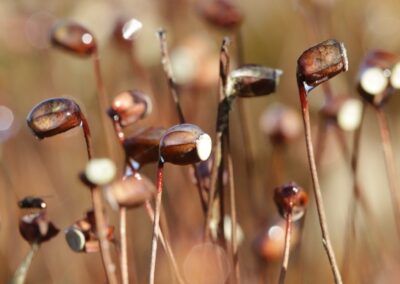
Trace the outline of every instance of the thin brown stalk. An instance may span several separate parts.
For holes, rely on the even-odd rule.
[[[159,229],[159,237],[161,244],[163,247],[172,268],[175,276],[179,284],[184,284],[185,282],[180,272],[174,255],[170,244],[168,239],[164,237],[164,235],[160,228]],[[150,203],[151,202],[146,202],[145,205],[146,210],[152,222],[154,222],[154,211]]]
[[[27,273],[34,257],[38,251],[40,247],[40,245],[36,242],[34,242],[31,246],[30,250],[15,272],[12,278],[8,283],[9,284],[23,284],[25,281]]]
[[[229,118],[229,113],[225,106],[227,102],[225,99],[225,89],[229,67],[230,57],[229,59],[228,48],[230,42],[229,38],[225,37],[222,42],[220,53],[219,71],[220,75],[219,94],[219,101],[218,108],[217,123],[216,127],[217,129],[215,141],[214,152],[214,157],[212,165],[210,185],[206,218],[204,228],[204,241],[209,241],[211,237],[210,234],[210,223],[212,218],[213,204],[216,192],[218,178],[218,174],[220,171],[221,162],[222,158],[222,140],[224,129],[228,128],[227,122]],[[221,218],[225,218],[222,214]]]
[[[112,259],[110,249],[110,244],[107,238],[107,229],[105,217],[104,215],[102,202],[101,197],[101,193],[100,188],[96,187],[91,190],[92,195],[92,199],[95,216],[96,224],[100,246],[100,251],[102,256],[103,266],[104,266],[108,282],[108,283],[113,284],[118,283],[116,272],[116,267]]]
[[[292,214],[288,214],[286,220],[285,240],[284,247],[284,252],[282,264],[281,268],[278,282],[279,284],[283,284],[285,281],[285,277],[287,272],[289,260],[290,252],[291,233],[292,225]]]
[[[299,92],[301,104],[305,134],[307,152],[312,180],[317,209],[321,231],[322,237],[322,242],[326,252],[336,284],[341,284],[342,282],[341,276],[339,271],[334,252],[332,248],[328,227],[326,219],[324,206],[321,192],[318,178],[313,149],[311,131],[310,120],[307,96],[307,92],[302,84],[302,82],[298,82]]]
[[[251,145],[251,134],[248,125],[248,117],[246,113],[245,102],[244,100],[240,100],[236,103],[238,104],[238,109],[240,128],[242,132],[243,144],[244,156],[245,160],[246,178],[248,183],[248,187],[255,191],[254,178],[254,172],[255,168],[254,161],[254,156],[253,151]],[[244,50],[243,35],[240,28],[238,28],[235,34],[236,50],[236,62],[239,67],[244,63]]]
[[[125,284],[129,284],[128,260],[127,249],[126,225],[126,207],[122,206],[119,210],[120,216],[120,238],[121,244],[120,263],[121,269],[122,283]]]
[[[380,132],[381,136],[382,146],[383,151],[385,160],[385,164],[388,177],[389,185],[390,190],[395,223],[397,232],[400,238],[400,191],[399,182],[397,176],[398,171],[397,170],[395,159],[390,136],[390,132],[387,120],[385,114],[381,108],[375,108],[376,113],[379,125]]]
[[[101,193],[99,188],[95,187],[91,187],[92,204],[94,211],[96,223],[100,245],[100,250],[103,264],[109,284],[113,284],[117,283],[116,268],[112,260],[110,249],[109,241],[107,239],[107,228],[103,210],[103,206],[101,198]],[[87,150],[88,160],[91,160],[93,155],[92,144],[91,140],[90,129],[86,119],[81,113],[82,127],[84,134],[86,145]]]
[[[219,165],[221,161],[221,145],[222,133],[217,133],[216,141],[216,145],[214,146],[213,157],[213,164],[211,172],[210,184],[210,188],[208,200],[207,211],[204,228],[204,241],[208,242],[211,238],[210,231],[210,225],[212,217],[213,209],[213,205],[214,199],[216,192],[216,187],[218,175],[218,167],[213,165]]]
[[[90,129],[87,121],[82,112],[81,114],[82,128],[86,145],[87,154],[88,160],[91,160],[93,156],[93,149],[92,145]]]
[[[157,188],[155,204],[155,209],[153,225],[153,234],[152,243],[151,256],[150,265],[149,284],[154,284],[155,278],[155,271],[157,251],[157,246],[159,235],[159,226],[161,206],[161,202],[163,187],[163,166],[164,168],[163,162],[159,161],[157,173]]]
[[[224,139],[227,147],[227,154],[228,180],[228,185],[230,197],[230,210],[232,222],[231,229],[231,245],[235,275],[234,283],[240,283],[240,271],[238,257],[237,229],[236,205],[235,191],[234,178],[233,166],[232,157],[230,151],[229,135],[229,131],[227,130],[226,134]]]
[[[166,36],[166,31],[162,29],[158,30],[159,41],[160,39],[161,59],[162,63],[165,75],[166,75],[168,82],[169,89],[171,93],[177,112],[180,123],[185,123],[185,120],[182,109],[180,104],[178,92],[178,87],[175,81],[172,70],[169,57],[167,41]]]
[[[179,98],[178,86],[177,85],[173,73],[170,61],[166,35],[166,31],[161,28],[158,32],[160,42],[161,56],[161,60],[164,72],[168,82],[168,86],[174,102],[179,121],[182,124],[186,122],[181,106]],[[197,167],[194,163],[190,166],[192,166],[196,180],[196,184],[201,204],[204,214],[206,214],[206,199],[202,181]]]

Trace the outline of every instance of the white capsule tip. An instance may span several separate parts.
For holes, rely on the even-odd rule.
[[[113,161],[109,159],[105,158],[102,158],[98,159],[92,159],[87,165],[85,170],[85,174],[88,181],[94,184],[99,185],[104,185],[110,183],[114,178],[116,174],[116,167]]]

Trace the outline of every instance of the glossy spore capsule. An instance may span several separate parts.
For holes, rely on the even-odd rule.
[[[34,107],[28,115],[27,120],[27,124],[37,138],[41,139],[59,134],[81,125],[82,121],[81,115],[81,111],[77,103],[70,99],[64,98],[52,98],[41,102]]]
[[[298,81],[306,85],[308,91],[338,74],[348,70],[348,62],[346,50],[343,44],[333,39],[330,39],[310,48],[302,53],[297,62],[297,77]]]
[[[260,65],[252,64],[248,64],[242,66],[237,69],[233,70],[228,76],[227,81],[226,92],[228,96],[249,97],[261,96],[268,95],[275,92],[278,84],[280,76],[284,73],[280,70],[267,67]]]
[[[107,187],[105,191],[106,198],[109,202],[112,207],[116,209],[120,207],[134,208],[143,205],[147,201],[151,200],[154,196],[155,192],[155,185],[146,177],[137,173],[120,180],[114,182]]]
[[[98,241],[94,212],[91,210],[87,212],[85,217],[75,222],[72,226],[68,227],[65,231],[65,236],[67,243],[71,250],[78,252],[91,253],[100,251],[99,239]],[[110,241],[114,241],[114,227],[109,225],[107,228],[106,238]]]
[[[54,25],[50,32],[50,38],[51,42],[54,46],[62,49],[69,52],[82,56],[89,56],[93,54],[96,50],[97,46],[95,39],[91,32],[84,27],[77,23],[68,21],[60,21]]]
[[[47,206],[46,202],[41,198],[40,197],[30,196],[26,196],[18,202],[18,204],[19,208],[24,209],[45,209]]]
[[[37,213],[28,214],[21,217],[19,221],[19,230],[22,237],[30,244],[35,243],[39,244],[48,241],[54,237],[58,234],[59,230],[51,221],[49,221],[48,217],[45,211],[41,211]]]
[[[210,136],[202,131],[198,126],[191,124],[179,124],[168,129],[163,136],[160,142],[160,160],[163,162],[168,162],[179,165],[187,165],[207,160],[211,154],[212,146],[212,142]]]
[[[292,182],[276,188],[275,187],[274,194],[274,200],[278,210],[281,216],[286,219],[289,214],[292,216],[292,220],[294,221],[298,220],[304,215],[307,203],[308,203],[308,194],[300,187],[296,183]]]
[[[143,129],[131,136],[126,138],[123,143],[124,148],[126,156],[135,161],[142,166],[149,163],[153,163],[159,161],[159,147],[160,141],[166,130],[162,128],[147,128]]]
[[[125,91],[119,94],[112,100],[111,107],[108,112],[109,116],[120,123],[121,127],[125,127],[133,124],[146,116],[151,113],[152,107],[151,99],[145,94],[139,91],[135,90],[128,90],[130,91]]]

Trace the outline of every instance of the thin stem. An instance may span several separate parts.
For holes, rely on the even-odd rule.
[[[125,284],[129,284],[128,262],[127,247],[126,226],[126,207],[122,206],[119,210],[120,216],[120,235],[121,247],[120,262],[121,267],[122,283]]]
[[[289,259],[290,251],[291,234],[292,224],[292,214],[288,214],[286,218],[286,224],[285,237],[284,250],[284,254],[281,269],[278,284],[283,284],[285,281],[285,277],[287,272]]]
[[[112,259],[110,249],[110,244],[107,238],[107,228],[103,208],[101,197],[101,193],[100,188],[96,187],[91,189],[92,195],[92,199],[95,216],[96,224],[100,245],[100,249],[102,257],[103,266],[104,266],[108,282],[108,283],[113,284],[118,283],[116,273],[116,267]]]
[[[212,169],[211,171],[210,188],[208,200],[207,211],[205,223],[204,228],[204,241],[209,241],[211,237],[210,232],[210,223],[212,218],[213,208],[213,203],[216,192],[218,172],[218,165],[220,164],[221,160],[221,145],[222,133],[217,133],[216,142],[216,144],[214,148],[214,156]]]
[[[400,236],[400,198],[399,193],[400,189],[398,180],[397,176],[397,172],[394,154],[391,141],[389,128],[387,120],[385,115],[381,108],[376,108],[376,113],[379,125],[382,143],[382,147],[384,155],[390,190],[392,198],[391,197],[394,214],[394,218],[398,235]]]
[[[182,124],[186,122],[181,106],[179,98],[178,86],[177,86],[172,69],[169,56],[167,41],[166,35],[166,31],[161,28],[158,32],[160,42],[161,56],[161,60],[164,72],[168,82],[168,86],[174,102],[177,114],[179,119],[179,123]],[[204,214],[206,214],[206,201],[204,195],[204,191],[203,184],[197,167],[194,163],[190,166],[192,166],[197,183],[196,184],[202,208]]]
[[[87,121],[83,113],[80,114],[82,123],[82,128],[84,135],[86,146],[88,160],[91,160],[93,156],[93,149],[92,145],[90,129]]]
[[[111,257],[109,241],[107,239],[107,228],[103,210],[103,206],[101,198],[101,194],[100,189],[96,187],[91,187],[92,200],[92,204],[94,211],[96,223],[100,245],[100,250],[102,258],[103,265],[105,270],[108,281],[111,284],[117,283],[116,269]],[[91,140],[90,129],[85,117],[81,112],[82,127],[84,134],[86,144],[88,159],[91,160],[93,155],[92,144]]]
[[[152,243],[151,258],[150,265],[149,284],[154,284],[155,276],[156,257],[157,253],[157,244],[159,233],[159,225],[161,206],[161,201],[163,186],[163,166],[164,166],[162,161],[159,161],[158,165],[157,176],[157,190],[156,194],[155,213],[153,225],[153,234]]]
[[[113,146],[112,138],[112,134],[107,126],[109,122],[106,116],[106,111],[108,106],[108,102],[105,88],[101,73],[100,63],[98,51],[96,50],[93,56],[94,71],[96,80],[97,92],[97,97],[99,105],[100,116],[101,120],[101,124],[104,132],[108,153],[114,161],[116,156]]]
[[[185,282],[180,272],[174,255],[170,244],[168,239],[163,237],[165,236],[159,227],[159,237],[161,244],[163,247],[174,272],[176,278],[179,284],[184,284]],[[149,201],[148,200],[145,204],[145,206],[146,210],[151,220],[151,222],[154,222],[154,211]]]
[[[232,222],[231,229],[231,238],[232,236],[231,242],[233,261],[234,268],[235,272],[235,283],[240,283],[240,271],[238,257],[237,229],[236,205],[235,192],[234,177],[232,157],[230,152],[229,131],[227,130],[225,134],[224,138],[226,145],[227,156],[228,178],[228,183],[230,198],[230,210]]]
[[[335,256],[331,243],[326,219],[324,206],[321,192],[318,178],[314,155],[312,141],[310,122],[309,110],[307,97],[307,93],[305,89],[300,80],[298,80],[299,93],[304,124],[306,144],[307,152],[313,185],[314,193],[316,201],[317,209],[318,216],[321,229],[322,239],[323,245],[327,254],[336,284],[342,283],[341,276],[337,264]]]
[[[161,57],[161,61],[163,66],[164,72],[167,78],[168,82],[169,89],[171,93],[172,97],[174,101],[180,123],[185,123],[185,120],[182,109],[180,104],[178,92],[178,88],[173,75],[172,68],[170,62],[167,43],[166,35],[166,31],[162,29],[161,28],[158,32],[159,39],[160,41]]]
[[[40,247],[40,244],[36,242],[33,242],[30,250],[15,272],[12,278],[8,283],[9,284],[22,284],[25,282],[26,276],[32,261],[34,257],[38,251]]]
[[[228,52],[228,47],[230,43],[229,38],[225,37],[222,42],[220,53],[219,70],[220,79],[219,88],[219,97],[217,121],[216,129],[217,127],[214,150],[214,159],[212,165],[210,186],[206,218],[204,228],[204,241],[210,241],[210,224],[212,217],[213,207],[213,203],[216,192],[218,178],[218,174],[220,171],[222,156],[222,140],[224,129],[229,128],[229,102],[225,98],[225,88],[227,80],[227,72],[228,74],[230,60]],[[223,214],[220,218],[224,218]]]

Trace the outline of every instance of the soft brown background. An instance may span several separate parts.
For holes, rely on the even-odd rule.
[[[57,96],[71,96],[78,101],[87,116],[93,133],[95,156],[101,157],[107,154],[99,117],[92,63],[90,59],[79,58],[49,47],[47,32],[52,23],[59,19],[73,19],[87,26],[98,40],[105,83],[110,98],[122,90],[134,88],[147,90],[154,100],[154,113],[140,125],[171,126],[177,121],[160,63],[159,44],[154,32],[160,27],[166,27],[171,49],[195,37],[205,41],[204,46],[210,49],[210,65],[201,78],[211,77],[212,84],[204,88],[184,88],[181,99],[187,119],[213,135],[215,126],[217,89],[216,82],[218,50],[224,32],[207,25],[194,11],[195,1],[176,0],[164,1],[74,1],[2,0],[0,4],[0,104],[11,108],[15,116],[11,137],[0,144],[0,282],[5,283],[30,248],[19,235],[17,200],[27,195],[46,196],[50,218],[62,230],[81,217],[90,204],[89,192],[78,180],[77,173],[85,167],[86,159],[82,133],[79,129],[40,142],[33,137],[26,125],[25,118],[32,107],[41,100]],[[252,245],[257,234],[278,217],[272,199],[273,180],[271,143],[260,132],[258,122],[261,112],[274,102],[287,104],[300,110],[295,80],[296,60],[303,50],[325,39],[334,38],[344,42],[348,50],[350,71],[331,80],[334,94],[356,96],[354,85],[360,59],[371,49],[380,48],[395,52],[400,50],[399,1],[345,0],[284,1],[280,0],[248,1],[236,3],[246,17],[241,29],[244,45],[245,62],[265,65],[284,70],[277,93],[267,97],[249,99],[242,102],[247,120],[239,122],[237,101],[231,115],[231,135],[237,193],[238,219],[245,233],[245,241],[239,249],[243,283],[257,283],[261,263],[254,253]],[[377,125],[373,112],[368,110],[362,140],[359,175],[379,224],[372,228],[361,211],[357,219],[356,241],[350,246],[352,259],[348,266],[352,276],[347,283],[395,283],[393,274],[398,266],[398,246],[393,221],[391,205]],[[190,183],[189,168],[167,165],[166,170],[166,187],[164,199],[172,244],[181,269],[190,250],[201,241],[202,217],[195,187]],[[99,254],[86,255],[74,253],[68,248],[62,233],[41,248],[28,274],[27,283],[105,283]],[[331,135],[319,171],[333,244],[340,265],[342,260],[352,182],[348,162],[343,159]],[[333,281],[323,248],[312,195],[301,247],[292,253],[286,283],[329,283]],[[139,283],[147,283],[151,232],[151,224],[142,208],[128,212],[129,257],[131,272],[136,269]],[[118,16],[135,17],[144,23],[144,27],[136,42],[134,53],[150,79],[152,88],[133,70],[128,57],[112,40],[111,33]],[[304,141],[302,137],[289,146],[284,157],[285,180],[294,180],[311,191]],[[395,95],[387,107],[395,150],[398,154],[399,126],[397,112],[399,100]],[[161,248],[157,265],[157,283],[171,283],[170,272]],[[317,112],[323,101],[322,91],[319,87],[310,96],[313,113],[312,123],[316,131],[318,117]],[[255,163],[251,181],[246,180],[245,153]],[[381,231],[385,241],[366,246],[372,231]],[[280,260],[267,268],[275,283],[280,264]],[[155,178],[155,166],[146,166],[144,171],[150,178]],[[319,34],[314,35],[309,24],[310,19],[320,29]],[[108,209],[112,222],[118,225],[117,214]],[[115,138],[114,145],[121,161],[122,153]],[[243,134],[251,144],[245,152]],[[350,147],[352,136],[349,132],[346,136]],[[235,45],[234,41],[231,50],[234,57]],[[247,129],[245,133],[240,128],[244,125]],[[255,211],[260,212],[258,217],[253,216]]]

